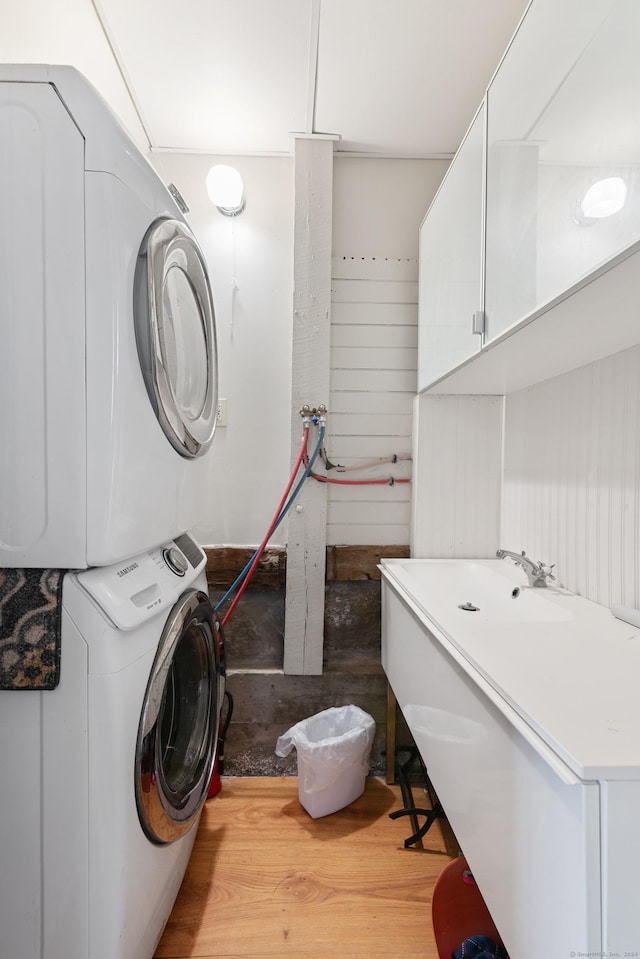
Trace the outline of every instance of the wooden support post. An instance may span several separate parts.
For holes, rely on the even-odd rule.
[[[334,138],[309,135],[295,138],[294,277],[292,367],[292,462],[299,449],[304,424],[298,411],[306,404],[313,407],[329,403],[332,199]],[[322,674],[323,648],[327,494],[325,485],[308,480],[289,514],[284,656],[284,672],[294,674]],[[315,446],[319,432],[312,427],[309,439],[310,452]]]

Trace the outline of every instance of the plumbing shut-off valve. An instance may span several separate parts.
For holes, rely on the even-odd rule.
[[[303,419],[307,419],[316,423],[320,421],[324,422],[326,420],[327,408],[325,404],[319,404],[318,407],[312,407],[305,403],[299,412]]]

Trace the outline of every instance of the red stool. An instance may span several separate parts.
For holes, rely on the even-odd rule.
[[[464,940],[475,935],[485,935],[501,946],[502,941],[476,883],[473,878],[465,857],[458,857],[447,865],[439,875],[434,887],[432,899],[432,921],[439,959],[452,959],[452,955],[461,945]]]

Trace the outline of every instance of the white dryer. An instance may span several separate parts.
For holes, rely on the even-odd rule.
[[[3,781],[2,815],[0,819],[0,955],[9,959],[150,959],[167,920],[187,866],[214,764],[224,683],[224,663],[218,627],[206,591],[205,556],[189,535],[111,567],[66,574],[62,592],[61,682],[50,692],[0,690],[0,765]]]
[[[98,94],[75,68],[0,64],[0,176],[4,198],[0,229],[0,404],[0,566],[78,568],[107,565],[168,540],[194,527],[202,516],[208,469],[206,454],[214,434],[217,405],[217,352],[212,298],[205,259],[176,202]]]

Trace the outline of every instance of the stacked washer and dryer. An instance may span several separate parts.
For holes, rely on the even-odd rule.
[[[66,570],[61,591],[59,683],[52,689],[0,689],[0,956],[4,959],[150,959],[183,879],[215,761],[224,682],[221,634],[207,595],[204,554],[189,532],[201,517],[217,406],[217,360],[213,308],[205,260],[176,202],[93,88],[72,67],[0,66],[0,172],[4,201],[0,232],[0,571]]]

